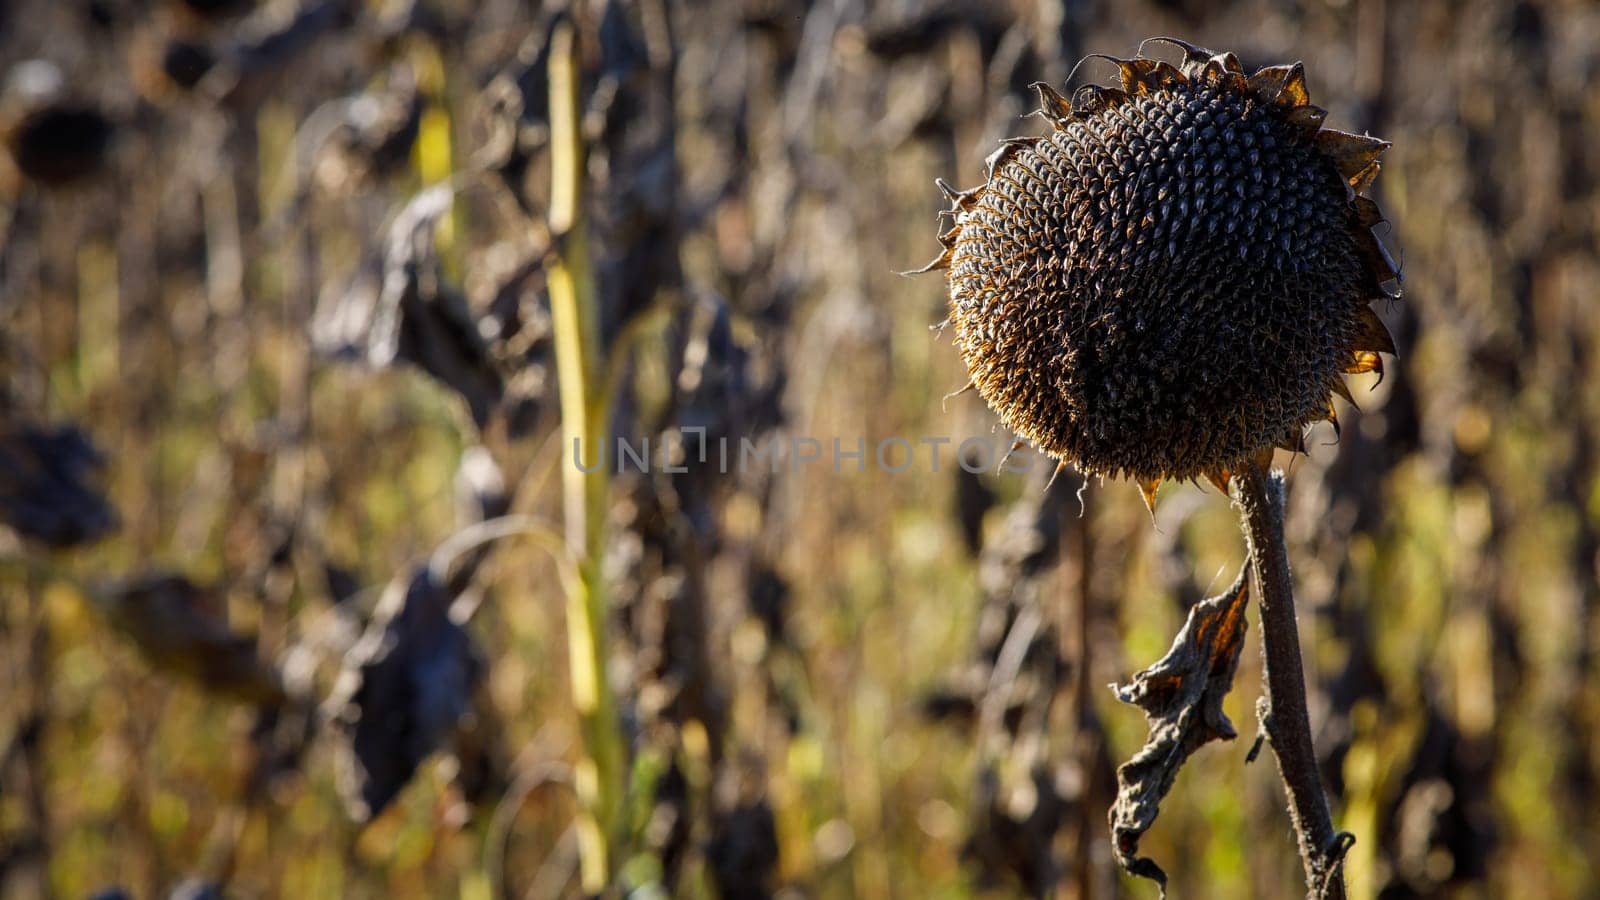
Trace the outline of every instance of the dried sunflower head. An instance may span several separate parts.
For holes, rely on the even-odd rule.
[[[1160,479],[1208,477],[1225,486],[1229,471],[1280,446],[1299,450],[1305,425],[1333,417],[1332,393],[1350,398],[1341,374],[1381,370],[1380,352],[1394,353],[1393,341],[1369,303],[1398,295],[1399,271],[1372,230],[1382,219],[1375,202],[1361,195],[1376,176],[1386,141],[1322,128],[1327,112],[1310,104],[1301,64],[1270,66],[1247,75],[1235,57],[1164,38],[1185,51],[1181,66],[1150,58],[1108,59],[1120,68],[1121,88],[1084,86],[1069,101],[1044,84],[1036,85],[1049,135],[1007,140],[988,160],[988,181],[968,191],[947,190],[954,225],[940,237],[946,250],[926,268],[947,268],[954,336],[978,391],[1009,427],[1043,451],[1088,473],[1134,477],[1150,502]]]

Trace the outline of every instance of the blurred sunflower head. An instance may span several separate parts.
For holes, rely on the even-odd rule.
[[[1151,503],[1160,480],[1208,477],[1221,486],[1243,462],[1269,458],[1275,446],[1299,451],[1308,424],[1335,419],[1332,394],[1350,397],[1342,375],[1382,370],[1381,353],[1394,353],[1393,340],[1369,303],[1398,296],[1399,271],[1372,229],[1383,220],[1376,204],[1363,195],[1376,176],[1387,141],[1323,128],[1326,111],[1311,104],[1301,64],[1269,66],[1247,75],[1232,53],[1217,54],[1173,39],[1162,39],[1184,50],[1181,66],[1150,58],[1108,59],[1119,68],[1121,87],[1081,86],[1069,101],[1043,83],[1036,85],[1048,135],[1006,140],[987,161],[988,177],[980,187],[958,192],[943,183],[954,224],[940,237],[945,250],[925,269],[946,268],[955,338],[976,389],[1008,427],[1046,453],[1091,474],[1132,477]]]

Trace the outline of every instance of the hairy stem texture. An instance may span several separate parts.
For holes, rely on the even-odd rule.
[[[1341,835],[1336,834],[1317,767],[1311,733],[1292,582],[1284,536],[1284,497],[1282,475],[1254,461],[1232,476],[1233,498],[1240,511],[1254,577],[1263,628],[1267,709],[1262,722],[1287,793],[1289,811],[1311,895],[1341,900],[1344,896],[1342,870],[1339,865]]]

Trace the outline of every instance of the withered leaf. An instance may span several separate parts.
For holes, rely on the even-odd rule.
[[[381,259],[368,260],[353,278],[347,291],[323,295],[311,324],[313,346],[326,356],[360,358],[376,370],[404,362],[416,366],[463,397],[476,424],[483,426],[503,397],[505,387],[467,301],[456,288],[444,280],[434,236],[437,223],[450,212],[455,193],[448,183],[425,189],[410,200],[390,225]]]
[[[297,14],[273,27],[236,42],[225,50],[226,61],[221,72],[201,84],[202,89],[219,101],[235,108],[247,108],[261,103],[287,80],[293,78],[297,65],[307,64],[317,45],[350,22],[346,4],[340,0],[323,0],[323,2],[302,4]]]
[[[1246,631],[1247,565],[1230,588],[1194,606],[1165,657],[1136,675],[1129,685],[1112,685],[1119,700],[1143,708],[1149,723],[1149,736],[1143,748],[1117,770],[1118,794],[1109,816],[1117,860],[1128,873],[1157,881],[1165,897],[1166,874],[1152,859],[1137,856],[1139,839],[1156,822],[1160,802],[1172,786],[1183,763],[1199,748],[1210,741],[1237,737],[1234,727],[1221,708],[1232,685]]]
[[[407,577],[389,584],[365,633],[348,653],[327,707],[332,726],[339,736],[340,789],[352,818],[362,822],[372,819],[390,803],[429,755],[446,745],[471,710],[473,692],[484,672],[483,658],[467,632],[449,616],[450,594],[427,565],[420,565]]]
[[[385,87],[357,95],[345,109],[337,139],[340,156],[356,178],[369,184],[404,170],[409,161],[420,130],[424,102],[415,74],[409,66],[395,64],[390,69]]]
[[[0,426],[0,521],[26,537],[52,547],[66,547],[93,541],[114,529],[117,519],[114,511],[92,483],[95,472],[103,466],[103,458],[80,430],[72,426],[40,428],[23,425]]]
[[[157,572],[102,589],[95,596],[107,619],[136,645],[147,662],[156,669],[191,680],[208,691],[264,706],[276,705],[286,698],[279,671],[260,657],[254,638],[232,631],[219,613],[223,601],[215,593],[175,574]]]

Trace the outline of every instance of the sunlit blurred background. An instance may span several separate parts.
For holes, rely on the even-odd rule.
[[[537,529],[462,550],[451,537],[507,513],[559,524],[563,465],[548,296],[550,9],[510,0],[159,0],[8,0],[0,9],[0,897],[552,897],[578,894],[569,767],[580,745],[569,688],[562,580]],[[1085,53],[1132,55],[1143,37],[1175,35],[1260,65],[1300,60],[1330,126],[1392,140],[1376,189],[1405,278],[1404,300],[1378,306],[1401,348],[1385,376],[1352,379],[1361,408],[1310,432],[1307,456],[1283,456],[1315,737],[1338,825],[1358,836],[1346,864],[1353,897],[1600,897],[1600,555],[1600,7],[1578,0],[1535,2],[841,2],[597,0],[576,4],[590,224],[613,432],[682,460],[701,427],[711,439],[1010,439],[973,393],[946,334],[940,276],[900,277],[937,253],[938,176],[970,187],[1001,137],[1042,133],[1028,84],[1063,81]],[[1162,656],[1190,605],[1232,580],[1244,555],[1234,513],[1215,490],[1167,484],[1152,522],[1134,485],[1029,472],[970,475],[949,456],[896,475],[872,464],[627,473],[611,480],[606,561],[612,677],[632,755],[628,846],[617,884],[644,897],[1154,897],[1155,886],[1119,874],[1105,828],[1116,769],[1145,740],[1144,716],[1105,689]],[[1261,668],[1254,617],[1228,713],[1244,736],[1193,756],[1143,843],[1182,897],[1292,898],[1305,894],[1272,760],[1246,764]],[[1115,70],[1091,60],[1077,78],[1107,80]]]

